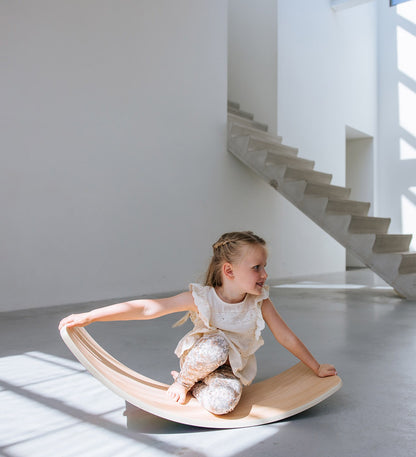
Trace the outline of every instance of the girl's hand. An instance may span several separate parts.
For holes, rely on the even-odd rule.
[[[337,375],[337,372],[334,366],[330,364],[321,364],[316,372],[317,376],[321,377],[325,377]]]
[[[62,319],[59,324],[59,330],[66,326],[70,328],[71,327],[83,327],[89,325],[92,321],[91,316],[90,318],[90,313],[82,313],[78,314],[73,314]]]

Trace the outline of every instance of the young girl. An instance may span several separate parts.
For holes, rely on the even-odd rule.
[[[137,319],[142,320],[156,318],[167,314],[186,311],[186,315],[178,324],[184,323],[189,316],[195,327],[181,339],[175,351],[180,360],[181,372],[171,371],[174,381],[167,393],[170,399],[181,404],[185,403],[188,391],[195,396],[204,408],[215,414],[225,414],[233,410],[241,397],[243,386],[251,383],[256,374],[257,368],[254,353],[264,343],[260,333],[266,322],[278,342],[310,368],[319,378],[337,374],[334,366],[327,364],[320,365],[305,346],[289,328],[275,309],[269,297],[268,288],[265,284],[267,277],[266,269],[267,253],[264,240],[250,231],[225,233],[213,246],[213,256],[206,276],[205,285],[191,284],[190,291],[169,298],[135,300],[99,308],[86,313],[71,315],[61,320],[59,327],[85,326],[93,322]]]

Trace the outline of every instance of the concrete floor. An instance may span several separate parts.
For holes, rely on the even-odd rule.
[[[127,456],[158,457],[175,455],[185,457],[247,457],[252,455],[294,457],[357,456],[398,457],[415,456],[416,438],[416,397],[415,392],[416,370],[416,303],[402,300],[384,283],[366,269],[343,274],[314,277],[277,283],[271,289],[272,299],[285,319],[311,350],[319,361],[335,363],[344,384],[343,388],[324,402],[305,412],[285,421],[253,428],[230,430],[200,429],[168,422],[126,404],[92,377],[74,359],[60,339],[57,329],[58,320],[69,312],[83,310],[86,306],[51,308],[0,314],[0,455],[7,457]],[[171,325],[179,316],[168,316],[154,321],[94,324],[88,329],[106,349],[129,366],[150,377],[169,383],[169,371],[178,365],[172,349],[187,328],[172,329]],[[280,372],[295,363],[295,359],[276,343],[269,332],[264,331],[265,344],[258,352],[259,380]]]

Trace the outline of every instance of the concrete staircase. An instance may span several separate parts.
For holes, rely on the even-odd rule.
[[[332,175],[314,170],[314,162],[298,157],[298,149],[281,144],[283,139],[269,134],[267,125],[254,121],[252,114],[242,111],[237,103],[228,102],[228,150],[310,218],[342,245],[353,252],[353,254],[395,289],[400,296],[410,299],[416,300],[416,253],[408,250],[413,235],[387,234],[390,218],[373,217],[367,216],[371,203],[349,200],[350,188],[331,185]]]

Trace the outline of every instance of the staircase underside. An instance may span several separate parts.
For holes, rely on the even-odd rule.
[[[297,156],[299,150],[282,144],[282,139],[267,133],[267,125],[256,122],[252,114],[242,111],[237,103],[228,102],[228,150],[347,249],[395,289],[398,294],[409,299],[416,299],[416,252],[409,251],[412,235],[396,234],[388,234],[389,218],[367,216],[371,203],[349,200],[351,189],[343,187],[331,185],[332,175],[314,170],[314,162]]]

